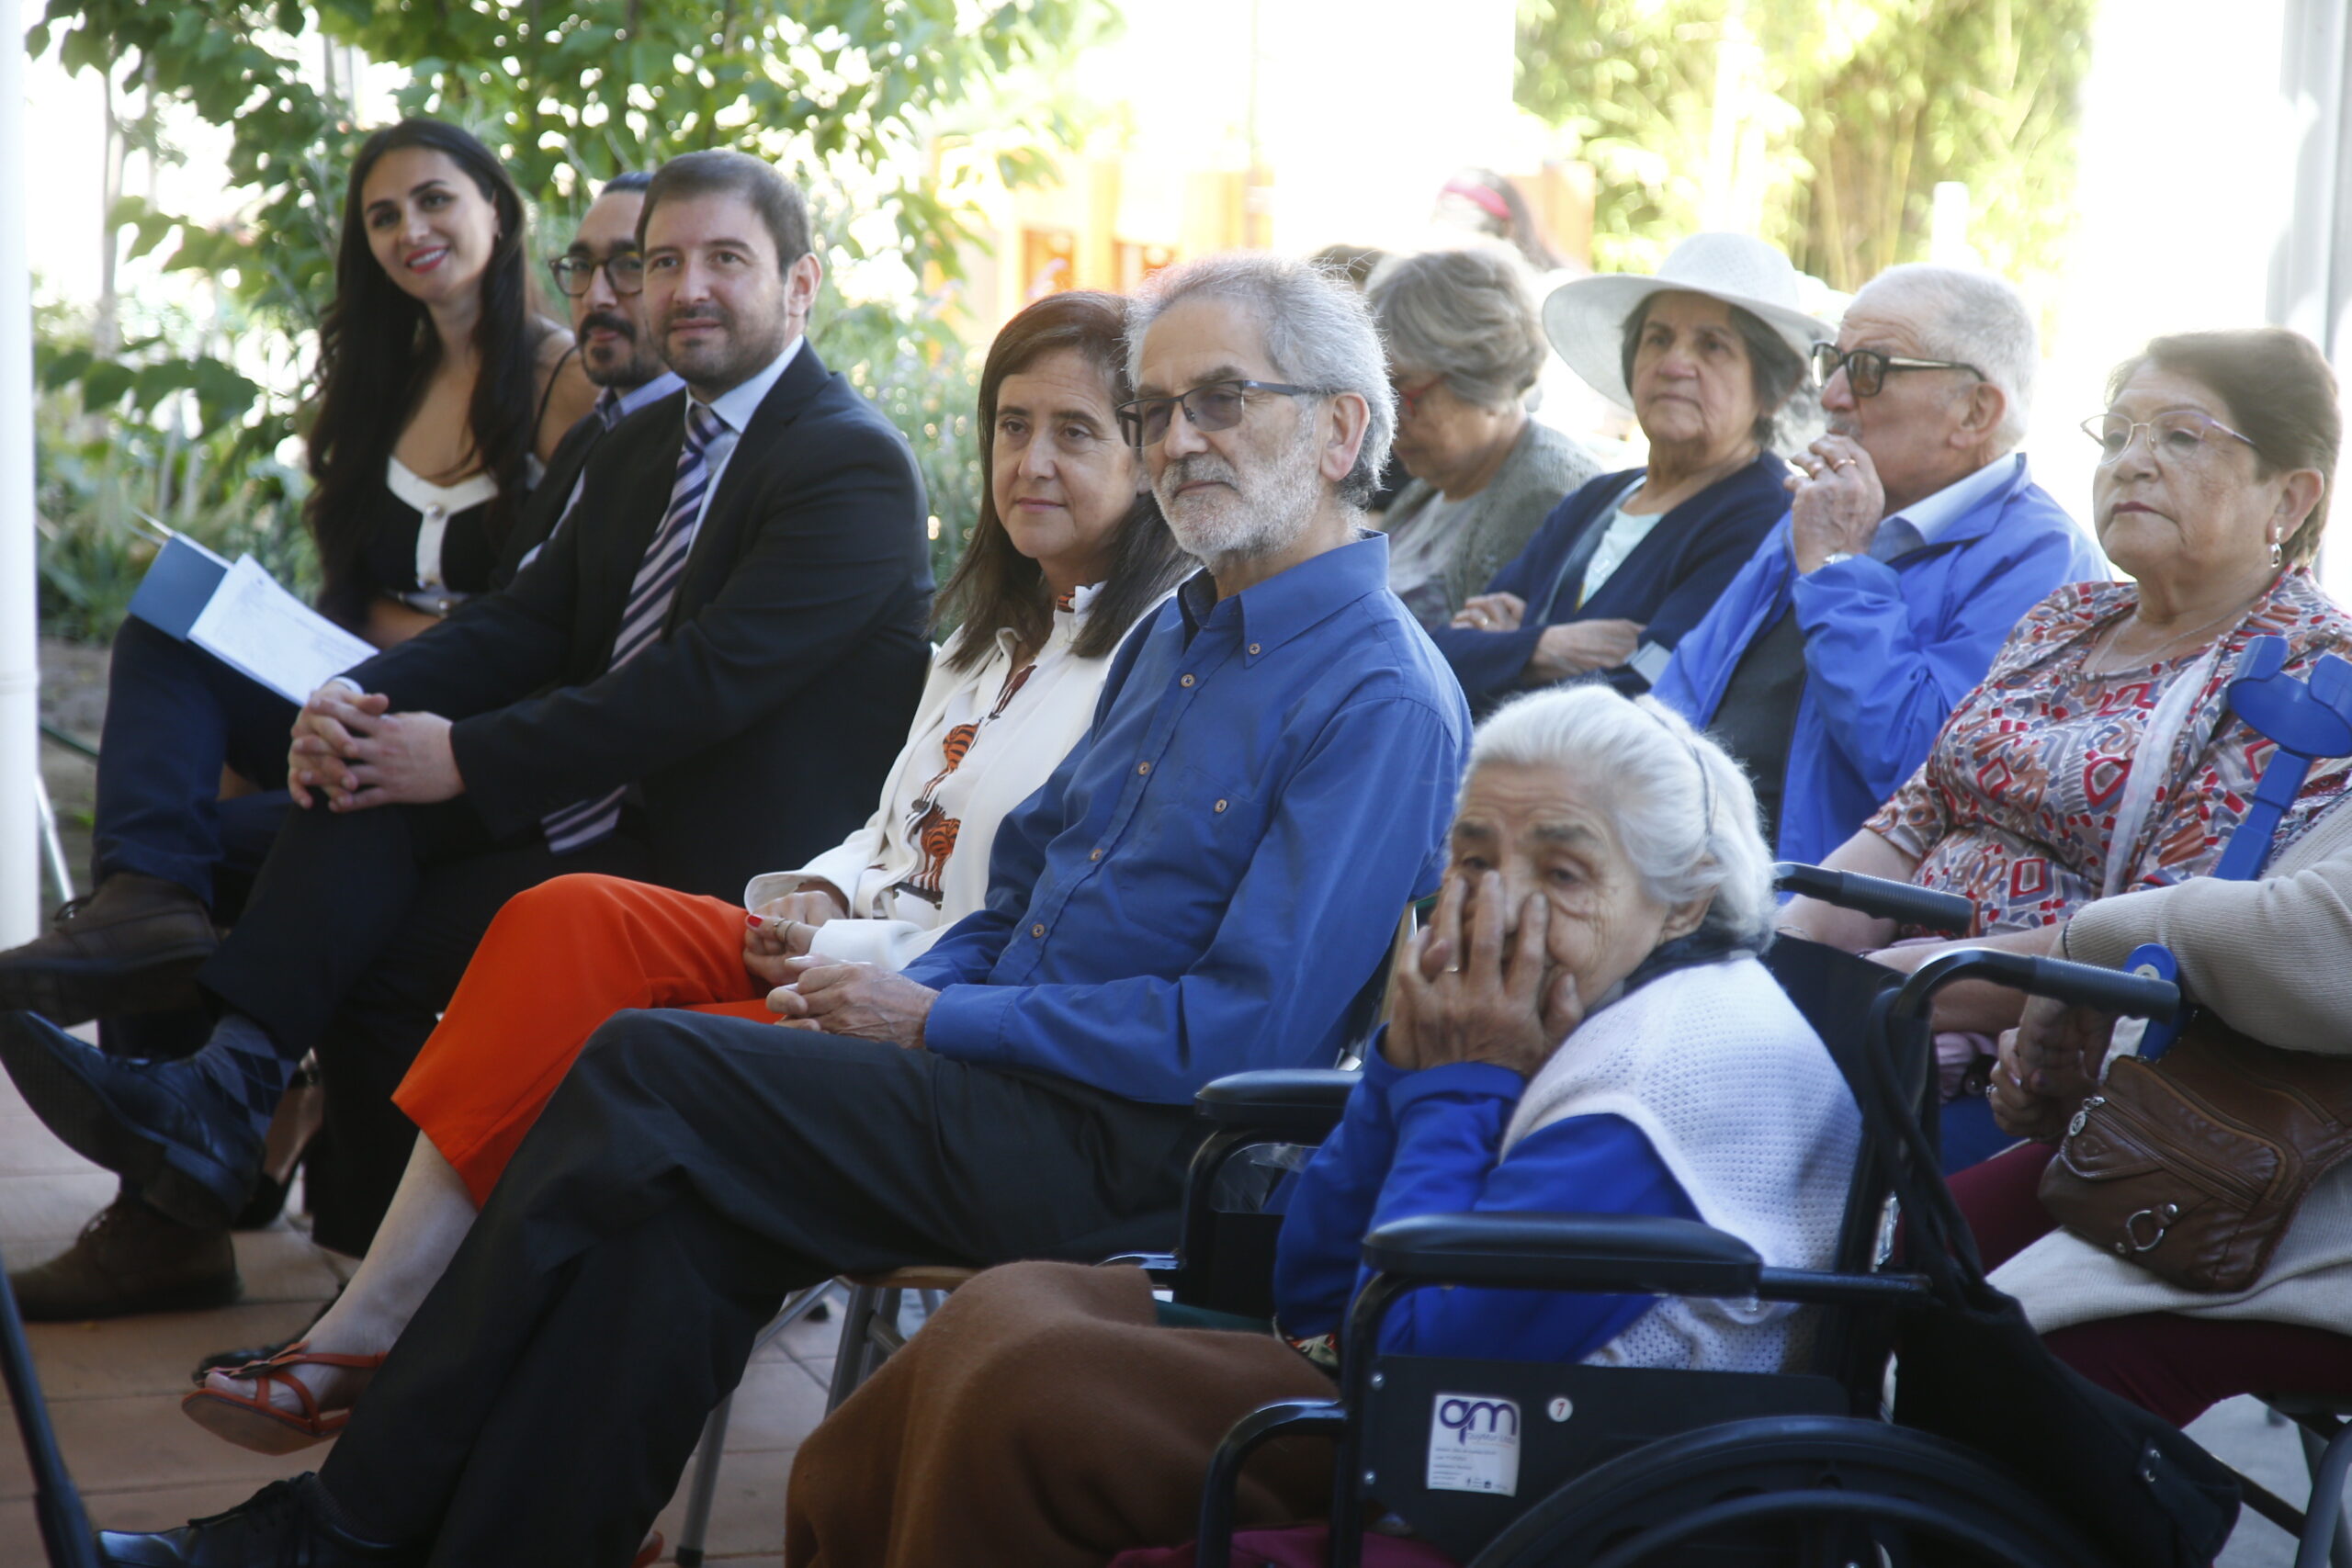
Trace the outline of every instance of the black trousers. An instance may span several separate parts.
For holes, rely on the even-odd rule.
[[[317,1050],[327,1096],[326,1146],[309,1166],[308,1187],[318,1242],[348,1254],[365,1253],[409,1158],[416,1129],[390,1100],[447,1004],[490,920],[512,895],[559,874],[578,871],[641,877],[650,866],[640,840],[627,831],[563,857],[553,855],[537,831],[505,840],[493,840],[470,807],[462,798],[429,807],[393,806],[339,815],[322,807],[288,812],[234,929],[198,976],[201,985],[231,1008],[262,1022],[290,1059]]]
[[[599,1030],[503,1176],[465,1243],[403,1335],[321,1471],[331,1495],[376,1540],[431,1544],[434,1565],[586,1568],[626,1564],[676,1484],[709,1408],[739,1381],[754,1336],[788,1292],[834,1274],[939,1261],[975,1265],[1030,1257],[1091,1260],[1124,1248],[1172,1244],[1184,1165],[1199,1137],[1188,1107],[1138,1105],[1062,1079],[1020,1077],[881,1044],[668,1010],[621,1013]]]

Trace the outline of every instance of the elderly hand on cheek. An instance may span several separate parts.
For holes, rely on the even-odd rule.
[[[1393,1066],[1410,1071],[1461,1062],[1486,1062],[1531,1078],[1582,1020],[1585,1008],[1571,973],[1554,964],[1548,951],[1552,909],[1542,895],[1531,895],[1519,908],[1515,932],[1501,875],[1490,871],[1476,876],[1450,876],[1432,916],[1392,975],[1384,1055]]]
[[[923,1049],[925,1021],[940,993],[897,974],[869,964],[831,962],[821,958],[800,957],[785,959],[781,966],[796,977],[770,992],[768,1005],[782,1025],[889,1043],[908,1049]]]

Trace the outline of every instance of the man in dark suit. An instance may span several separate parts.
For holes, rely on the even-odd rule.
[[[564,434],[509,534],[492,581],[503,587],[533,558],[582,493],[585,463],[604,435],[626,415],[679,391],[684,383],[665,367],[639,310],[643,275],[637,231],[650,175],[630,171],[610,180],[586,211],[567,252],[550,265],[554,279],[570,302],[576,352],[589,379],[603,389],[594,411]],[[18,1304],[28,1321],[71,1321],[142,1312],[198,1309],[234,1301],[243,1288],[228,1227],[188,1227],[164,1217],[129,1190],[66,1252],[10,1276]],[[63,1024],[136,1005],[141,973],[162,973],[176,947],[172,922],[157,919],[151,902],[97,901],[55,931],[0,958],[0,1007],[27,1007]],[[130,1012],[102,1018],[101,1044],[114,1055],[133,1057],[181,1056],[202,1046],[214,1022],[209,1008],[194,1006],[160,1012]],[[284,795],[272,792],[220,803],[219,826],[238,886],[232,908],[243,908],[243,888],[259,869],[286,815]],[[334,1138],[313,1145],[311,1186],[322,1194],[339,1183]],[[195,915],[208,948],[215,945],[210,913],[198,907]],[[133,752],[117,766],[137,766],[144,754]]]
[[[800,195],[763,162],[708,152],[673,160],[648,186],[640,224],[646,321],[686,389],[623,419],[586,460],[578,506],[512,585],[315,694],[296,724],[289,778],[298,806],[264,869],[243,919],[198,977],[227,1010],[204,1049],[180,1063],[129,1064],[103,1057],[28,1013],[0,1021],[0,1056],[43,1120],[77,1150],[128,1177],[153,1207],[186,1224],[218,1225],[234,1213],[254,1174],[264,1129],[296,1061],[315,1046],[325,1068],[338,1161],[365,1178],[313,1195],[318,1240],[342,1250],[364,1251],[414,1137],[389,1100],[491,918],[512,893],[569,870],[644,875],[686,890],[733,896],[754,872],[801,862],[864,820],[910,720],[926,671],[929,579],[921,479],[904,441],[802,337],[820,276]]]

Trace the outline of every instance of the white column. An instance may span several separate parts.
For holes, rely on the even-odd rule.
[[[20,23],[12,15],[0,44],[0,947],[17,945],[38,931],[40,881],[35,786],[39,776],[38,691],[31,322],[27,235],[26,61]]]

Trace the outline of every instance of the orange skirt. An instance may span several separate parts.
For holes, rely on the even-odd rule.
[[[594,1031],[617,1011],[632,1009],[683,1008],[770,1021],[766,987],[741,962],[746,913],[736,903],[605,875],[572,874],[514,895],[491,924],[435,1031],[393,1098],[456,1169],[480,1206]]]

